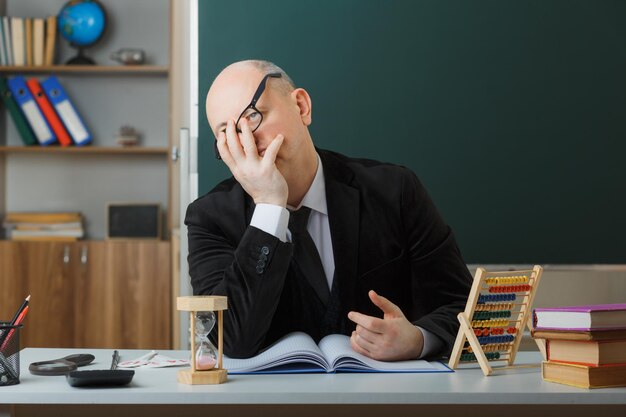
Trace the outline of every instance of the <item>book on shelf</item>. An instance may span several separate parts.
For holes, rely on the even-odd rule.
[[[33,19],[28,17],[24,19],[25,44],[25,62],[27,66],[33,66]]]
[[[11,66],[14,65],[13,56],[12,42],[11,35],[11,19],[7,16],[3,16],[3,26],[5,45],[5,49],[7,61],[7,65]]]
[[[11,17],[11,34],[12,40],[13,58],[13,62],[15,66],[25,66],[25,50],[24,27],[24,19],[19,17]]]
[[[33,18],[33,66],[43,66],[44,62],[44,34],[45,20],[41,18]]]
[[[533,312],[533,326],[536,330],[547,329],[556,329],[565,330],[584,331],[604,329],[626,329],[626,304],[603,304],[599,305],[589,305],[549,308],[535,308]]]
[[[82,221],[82,214],[79,212],[7,212],[4,219],[5,223],[33,223],[40,224],[63,223],[78,222]]]
[[[16,230],[48,230],[71,229],[82,228],[82,223],[77,221],[78,222],[70,222],[48,223],[5,223],[5,227],[11,227]]]
[[[54,108],[45,94],[39,82],[36,78],[31,78],[26,83],[45,118],[48,124],[53,131],[58,141],[61,146],[68,146],[72,144],[72,140],[69,135],[69,134]]]
[[[45,44],[44,63],[47,67],[53,65],[54,61],[56,40],[57,24],[56,16],[50,16],[46,18],[46,31]]]
[[[4,30],[3,26],[4,26],[2,17],[0,17],[0,65],[4,66],[8,65],[8,63],[6,53]]]
[[[572,364],[566,364],[555,362],[542,362],[542,375],[544,380],[584,388],[601,388],[626,386],[626,364],[603,365],[599,366],[591,366]]]
[[[432,362],[421,360],[414,360],[391,362],[376,361],[352,350],[348,336],[335,334],[324,337],[317,345],[308,334],[300,332],[294,332],[285,336],[257,355],[248,359],[237,359],[224,357],[223,367],[231,374],[264,373],[272,374],[277,373],[368,372],[414,373],[454,372],[440,362]]]
[[[12,93],[8,88],[6,77],[0,77],[0,94],[3,102],[10,115],[23,143],[28,146],[33,145],[37,145],[38,141],[30,127],[30,125],[22,112],[19,108],[17,103],[14,99]]]
[[[84,232],[82,228],[60,229],[47,229],[31,230],[11,229],[9,235],[11,240],[27,240],[33,238],[60,237],[71,238],[76,239],[84,237]]]
[[[547,339],[546,344],[547,361],[552,362],[560,362],[593,366],[613,364],[626,364],[626,340],[585,341],[578,341],[554,339]]]

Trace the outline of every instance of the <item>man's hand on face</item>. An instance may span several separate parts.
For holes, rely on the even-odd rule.
[[[352,348],[357,352],[376,360],[391,361],[417,359],[422,352],[424,339],[421,331],[413,324],[406,319],[400,308],[384,297],[371,290],[368,294],[372,302],[385,313],[382,319],[355,312],[349,312],[348,318],[357,324],[356,330],[352,332],[351,339]]]
[[[286,207],[288,195],[288,188],[285,179],[276,166],[275,162],[277,154],[285,138],[281,133],[275,137],[266,149],[263,157],[259,156],[255,140],[246,120],[242,118],[240,122],[242,133],[237,133],[234,120],[228,120],[225,132],[220,132],[217,139],[217,146],[222,159],[226,164],[235,178],[243,188],[253,199],[256,204],[264,203]]]

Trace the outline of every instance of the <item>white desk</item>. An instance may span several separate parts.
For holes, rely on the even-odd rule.
[[[73,388],[68,385],[64,376],[34,376],[27,370],[30,362],[59,358],[74,353],[93,353],[96,357],[95,363],[80,369],[108,369],[113,350],[29,349],[21,351],[21,384],[0,388],[0,414],[22,416],[40,415],[87,416],[105,415],[120,417],[124,415],[176,416],[183,415],[226,416],[231,417],[239,415],[305,416],[350,415],[385,417],[400,415],[483,415],[487,413],[502,413],[508,417],[546,414],[575,416],[604,415],[626,415],[626,388],[587,390],[542,381],[539,367],[530,367],[501,370],[485,378],[478,367],[440,374],[305,374],[283,375],[230,375],[227,383],[219,385],[185,385],[176,383],[176,374],[179,368],[137,369],[131,384],[125,387],[111,388]],[[540,355],[535,352],[519,352],[517,364],[539,363]],[[122,360],[132,359],[147,352],[139,350],[120,350]],[[188,351],[160,351],[170,357],[187,358]]]

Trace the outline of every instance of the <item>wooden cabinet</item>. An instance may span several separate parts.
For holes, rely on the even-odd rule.
[[[66,243],[60,242],[15,242],[1,241],[0,254],[2,279],[0,283],[0,314],[3,319],[9,320],[23,298],[31,293],[30,309],[22,332],[21,345],[25,347],[71,347],[169,349],[171,345],[171,308],[170,243],[163,241],[86,241]]]
[[[75,339],[78,345],[107,348],[135,348],[166,349],[171,347],[171,309],[170,242],[132,241],[87,242],[88,262],[80,261],[77,271],[79,278],[77,282],[78,295],[75,302],[76,332]],[[81,258],[84,258],[85,249],[81,248]]]

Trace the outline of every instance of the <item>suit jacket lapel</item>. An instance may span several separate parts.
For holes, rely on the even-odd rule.
[[[323,164],[326,187],[327,204],[332,243],[335,262],[335,273],[334,278],[337,282],[337,287],[343,306],[353,306],[354,302],[358,259],[359,235],[359,191],[354,187],[350,185],[353,175],[335,156],[322,150],[317,149]]]

